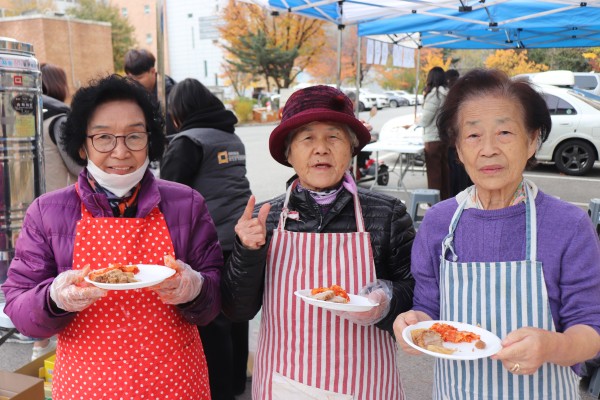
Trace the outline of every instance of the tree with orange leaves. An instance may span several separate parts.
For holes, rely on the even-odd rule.
[[[510,49],[508,50],[497,50],[485,60],[485,66],[488,68],[494,68],[502,71],[511,76],[524,73],[539,72],[548,70],[548,66],[542,64],[538,64],[528,59],[527,50],[518,50]]]
[[[325,29],[325,34],[327,39],[318,58],[314,59],[307,67],[306,72],[319,79],[320,83],[336,83],[337,75],[338,43],[338,27],[330,23]],[[344,85],[348,85],[352,86],[356,85],[357,49],[358,43],[357,26],[351,26],[345,27],[342,31],[341,75],[341,81]],[[365,62],[364,47],[366,42],[363,38],[363,49],[361,57],[361,76],[358,78],[361,83],[368,72],[371,66]]]
[[[228,56],[228,60],[233,69],[254,74],[256,79],[261,75],[267,87],[274,83],[277,88],[287,88],[295,79],[314,59],[324,44],[323,21],[304,17],[290,13],[274,16],[265,9],[253,4],[230,0],[221,14],[223,24],[220,28],[221,37],[226,43],[224,47]],[[260,43],[264,43],[264,48],[259,49],[261,54],[259,58],[255,47]]]

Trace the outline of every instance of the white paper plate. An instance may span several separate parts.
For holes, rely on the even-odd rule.
[[[90,280],[87,276],[84,278],[86,282],[90,283],[100,288],[111,290],[125,290],[142,288],[154,285],[159,283],[176,273],[175,269],[160,265],[136,264],[141,272],[134,275],[137,282],[113,284],[94,282]]]
[[[365,297],[356,295],[349,294],[350,299],[350,303],[337,303],[319,300],[310,297],[311,289],[307,289],[303,290],[298,290],[294,292],[295,295],[309,304],[326,309],[333,310],[358,312],[367,311],[380,304],[378,303],[374,303]]]
[[[502,347],[500,338],[491,332],[475,325],[450,321],[423,321],[405,328],[402,333],[403,339],[412,347],[424,353],[435,357],[453,360],[473,360],[488,357],[498,352]],[[471,332],[480,335],[480,339],[486,343],[485,349],[477,349],[475,346],[475,341],[471,343],[453,343],[445,342],[444,347],[457,350],[452,354],[444,354],[430,351],[419,346],[412,342],[411,331],[415,329],[429,329],[435,322],[447,324],[453,326],[459,330]]]

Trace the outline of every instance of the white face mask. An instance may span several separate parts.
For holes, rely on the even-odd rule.
[[[143,165],[133,172],[125,175],[114,174],[110,174],[102,170],[97,166],[88,158],[87,170],[101,186],[115,195],[120,198],[129,192],[143,177],[149,164],[149,158],[147,157]]]

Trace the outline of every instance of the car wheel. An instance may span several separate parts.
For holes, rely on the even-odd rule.
[[[365,106],[363,102],[359,102],[359,112],[363,112],[365,110]]]
[[[395,108],[399,107],[398,106],[398,102],[394,100],[392,100],[389,102],[390,106],[390,107]]]
[[[593,168],[595,160],[595,155],[594,150],[591,145],[584,141],[578,140],[571,140],[561,144],[557,149],[554,158],[555,165],[560,171],[568,175],[583,175],[589,172]]]

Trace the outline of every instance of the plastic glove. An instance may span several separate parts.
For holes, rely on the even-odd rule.
[[[367,311],[361,312],[342,312],[336,311],[335,313],[342,318],[346,319],[358,325],[366,326],[375,324],[383,319],[388,314],[390,307],[390,302],[393,295],[393,285],[391,281],[383,280],[376,280],[376,281],[368,284],[360,290],[358,294],[367,298],[374,303],[379,303],[379,305]]]
[[[60,273],[54,280],[50,287],[50,297],[60,309],[70,312],[78,312],[83,310],[99,299],[107,295],[107,291],[87,283],[83,278],[91,271],[88,264],[82,270],[71,270]]]
[[[176,270],[176,274],[151,288],[157,293],[162,301],[166,304],[170,304],[175,305],[189,302],[198,296],[201,290],[204,279],[200,272],[195,271],[187,264],[170,256],[165,256],[165,265]]]

